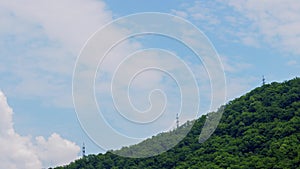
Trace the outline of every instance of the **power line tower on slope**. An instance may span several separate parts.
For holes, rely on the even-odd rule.
[[[176,125],[178,129],[179,126],[179,117],[177,112],[176,117]]]
[[[85,153],[86,151],[84,142],[83,141],[82,152],[82,157],[85,157]]]
[[[262,85],[265,85],[265,80],[266,80],[264,76],[262,76]]]

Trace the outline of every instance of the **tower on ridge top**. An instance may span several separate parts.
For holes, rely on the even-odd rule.
[[[82,152],[82,157],[85,157],[85,145],[83,141]]]
[[[265,80],[266,80],[264,76],[262,76],[262,85],[265,85]]]

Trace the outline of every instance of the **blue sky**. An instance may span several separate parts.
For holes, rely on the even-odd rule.
[[[25,2],[19,1],[0,2],[0,89],[6,97],[9,105],[13,110],[12,120],[7,119],[13,124],[14,132],[23,137],[31,136],[31,144],[41,147],[41,137],[50,145],[52,133],[58,133],[52,137],[75,145],[68,150],[76,155],[65,156],[65,161],[55,161],[51,156],[42,158],[37,151],[37,161],[44,165],[56,165],[81,155],[78,149],[84,141],[87,148],[87,153],[98,153],[104,151],[91,141],[78,122],[72,99],[72,76],[77,57],[88,38],[102,26],[120,17],[141,12],[163,12],[181,17],[192,23],[205,34],[217,51],[223,64],[226,77],[227,101],[239,96],[260,85],[263,74],[268,84],[273,81],[283,81],[299,76],[300,64],[300,12],[300,3],[295,0],[288,0],[284,2],[277,0],[267,0],[262,2],[258,0],[228,0],[222,1],[218,0],[210,1],[198,0],[186,2],[177,0],[171,1],[149,1],[131,0],[126,3],[114,0],[107,1],[93,0],[40,1],[30,0]],[[206,113],[209,102],[209,83],[202,62],[192,59],[196,57],[186,48],[182,44],[165,37],[150,35],[126,41],[113,51],[106,64],[101,69],[110,73],[119,60],[114,60],[114,56],[124,57],[138,50],[150,48],[159,48],[171,51],[187,63],[197,75],[202,93],[201,113]],[[144,109],[148,108],[147,96],[153,87],[159,87],[166,90],[173,99],[169,111],[178,108],[172,106],[178,103],[176,91],[176,86],[172,85],[173,80],[157,73],[144,73],[145,77],[139,76],[133,82],[133,86],[137,86],[136,90],[132,89],[133,97],[138,99],[132,99],[137,108]],[[99,105],[105,109],[105,114],[111,123],[119,123],[112,114],[111,103],[105,81],[100,70],[96,80],[96,89]],[[116,29],[103,38],[108,40],[124,30]],[[169,119],[174,114],[170,114],[164,122],[170,124],[169,128],[174,127],[174,119]],[[169,127],[157,125],[153,132],[164,131]],[[21,165],[23,161],[15,161]],[[0,138],[5,139],[1,134]],[[3,109],[3,113],[8,109]],[[118,127],[121,131],[122,127]]]

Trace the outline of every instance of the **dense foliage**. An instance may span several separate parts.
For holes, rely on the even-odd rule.
[[[115,155],[109,151],[106,154],[90,155],[82,159],[77,160],[66,166],[57,168],[75,169],[76,168],[88,169],[101,168],[204,168],[208,168],[212,169],[217,168],[245,169],[252,168],[272,168],[276,169],[285,168],[300,168],[300,77],[295,79],[281,83],[274,83],[265,85],[257,88],[245,95],[228,103],[225,108],[221,121],[213,135],[205,142],[201,144],[198,143],[198,138],[206,118],[205,115],[195,121],[193,127],[186,137],[177,146],[162,154],[157,156],[146,158],[126,158]],[[149,149],[153,149],[160,144],[154,142],[163,135],[169,133],[165,133],[147,141],[153,143],[149,145]]]

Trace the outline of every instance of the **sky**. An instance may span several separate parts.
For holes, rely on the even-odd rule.
[[[162,2],[156,0],[152,1],[130,0],[125,3],[114,0],[78,0],[42,1],[32,0],[24,1],[12,0],[10,1],[0,1],[0,122],[0,146],[5,147],[0,154],[0,168],[39,168],[66,164],[81,156],[81,145],[85,142],[87,154],[99,153],[111,148],[118,148],[127,144],[137,142],[163,131],[174,130],[176,113],[180,114],[180,124],[186,120],[195,118],[217,108],[221,104],[240,96],[262,84],[262,75],[267,83],[285,81],[300,75],[300,62],[300,3],[295,0],[267,0],[263,1],[253,0],[214,0],[210,1],[194,0],[187,2],[176,0]],[[140,20],[141,25],[133,25],[138,20],[131,20],[123,17],[144,12],[152,12],[169,14],[168,16],[177,16],[178,25],[171,25],[175,22],[163,21],[164,16]],[[163,35],[155,34],[143,34],[125,39],[112,48],[100,64],[99,53],[104,52],[109,44],[135,31],[149,28],[159,30]],[[121,140],[116,141],[104,126],[98,126],[97,121],[99,117],[105,119],[101,124],[107,124],[117,133],[132,139],[120,146]],[[215,57],[213,61],[204,54],[197,56],[188,46],[197,51],[197,45],[207,47],[201,51]],[[95,106],[103,115],[91,114],[97,110],[89,109],[89,100],[97,100]],[[176,31],[182,34],[179,41],[164,35]],[[226,85],[214,85],[216,80],[222,84],[225,79]],[[211,106],[212,95],[217,104]],[[84,59],[87,54],[93,56],[90,60]],[[188,24],[194,25],[199,31],[193,30]],[[105,32],[105,26],[112,26]],[[95,43],[98,50],[93,51]],[[109,141],[113,146],[105,145]],[[221,95],[226,88],[226,95]],[[92,88],[84,88],[88,85]],[[180,107],[184,112],[180,113]]]

